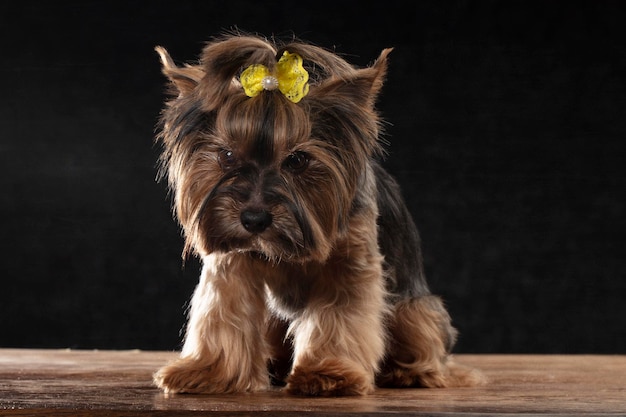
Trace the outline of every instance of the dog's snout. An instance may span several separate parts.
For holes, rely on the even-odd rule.
[[[265,210],[243,210],[240,216],[240,219],[243,226],[248,232],[253,233],[261,233],[271,225],[272,221],[272,217],[271,213]]]

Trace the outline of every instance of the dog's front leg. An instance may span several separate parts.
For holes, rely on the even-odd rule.
[[[292,371],[287,380],[287,391],[292,394],[317,396],[362,395],[369,393],[374,389],[374,377],[385,348],[385,333],[383,323],[385,312],[385,292],[382,280],[380,260],[375,255],[363,265],[362,260],[347,259],[336,263],[330,262],[323,274],[316,283],[307,306],[293,322],[291,329],[294,345],[294,363]]]
[[[269,386],[269,379],[266,367],[267,361],[267,347],[263,338],[265,322],[265,306],[263,285],[251,270],[248,259],[243,255],[234,255],[209,255],[205,259],[201,278],[191,301],[185,342],[179,359],[159,370],[155,375],[155,383],[167,393],[216,393],[263,390]]]

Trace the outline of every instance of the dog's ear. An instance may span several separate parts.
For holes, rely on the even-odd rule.
[[[333,98],[341,100],[348,100],[357,105],[372,108],[373,107],[384,82],[387,70],[387,57],[394,48],[387,48],[382,51],[379,57],[372,66],[366,68],[355,70],[351,75],[346,78],[340,77],[331,77],[323,82],[315,88],[311,88],[311,98],[318,98],[323,101]]]
[[[392,52],[393,48],[386,48],[381,53],[375,63],[370,67],[359,71],[362,75],[363,78],[370,80],[371,84],[369,94],[372,105],[376,99],[384,83],[387,72],[388,65],[387,60],[387,56]]]
[[[158,46],[154,50],[159,54],[162,66],[162,72],[170,80],[172,85],[180,97],[188,94],[194,90],[204,75],[204,71],[198,66],[190,66],[178,67],[174,62],[165,48]]]

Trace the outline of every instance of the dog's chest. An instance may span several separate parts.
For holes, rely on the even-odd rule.
[[[285,316],[292,316],[303,310],[309,302],[314,289],[315,277],[302,271],[298,271],[291,268],[287,268],[279,273],[273,274],[266,279],[266,297],[268,306],[273,310]]]

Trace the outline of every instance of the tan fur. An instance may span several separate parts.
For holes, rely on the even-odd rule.
[[[450,317],[439,298],[431,295],[416,299],[401,301],[394,306],[390,322],[388,327],[391,341],[388,350],[388,354],[377,377],[377,383],[382,386],[421,387],[452,387],[477,385],[483,382],[482,375],[478,372],[455,364],[449,356],[449,348],[454,342],[456,338],[456,330],[451,326]]]
[[[254,391],[267,388],[269,381],[266,368],[269,353],[264,338],[264,332],[266,320],[263,285],[256,280],[255,268],[247,258],[216,255],[208,255],[205,259],[200,282],[195,291],[191,303],[185,342],[181,354],[181,358],[160,370],[155,376],[155,382],[167,392],[206,393],[245,391]]]
[[[384,353],[385,343],[384,317],[386,313],[384,282],[382,278],[381,257],[378,251],[375,232],[370,225],[375,212],[370,212],[359,218],[353,219],[348,235],[339,242],[334,253],[316,275],[309,302],[303,313],[293,320],[290,329],[294,342],[294,367],[292,375],[288,379],[287,390],[292,393],[333,395],[366,394],[374,389],[374,377]]]
[[[254,36],[228,36],[207,44],[199,64],[178,67],[163,47],[157,47],[165,74],[171,82],[172,96],[164,110],[158,139],[162,147],[159,176],[166,177],[173,196],[175,213],[185,235],[184,255],[194,254],[203,259],[202,274],[191,301],[184,345],[179,359],[163,367],[154,376],[155,383],[167,393],[217,393],[267,390],[271,378],[286,383],[286,392],[301,395],[361,395],[373,392],[376,382],[383,385],[436,387],[470,385],[479,381],[472,372],[452,365],[448,357],[455,333],[440,300],[433,296],[401,300],[389,293],[378,238],[377,219],[379,215],[377,183],[371,161],[380,151],[380,120],[373,106],[386,72],[388,48],[370,68],[356,69],[335,54],[298,41],[279,46]],[[256,97],[246,97],[238,80],[239,73],[250,64],[262,64],[272,70],[284,50],[302,55],[310,74],[310,92],[299,104],[292,103],[278,91],[264,91]],[[268,222],[257,230],[250,230],[242,216],[262,214]],[[291,164],[301,158],[302,166]]]

